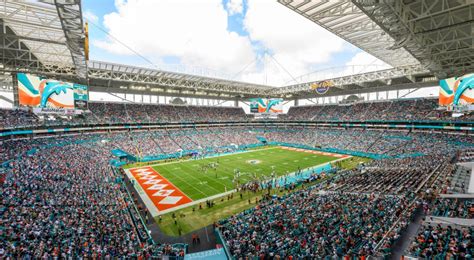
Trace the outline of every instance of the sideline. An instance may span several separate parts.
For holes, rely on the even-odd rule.
[[[131,173],[130,170],[137,168],[148,167],[152,167],[152,164],[147,166],[135,167],[134,168],[124,169],[128,177],[132,180],[134,187],[142,200],[150,212],[153,218],[172,212],[185,208],[186,208],[205,202],[205,201],[217,199],[231,194],[237,192],[237,188],[223,193],[220,193],[204,198],[184,204],[165,210],[159,211],[148,196],[144,190]],[[341,158],[328,162],[301,169],[301,171],[320,168],[335,162],[346,160],[352,158],[352,156],[346,156],[348,157]],[[278,176],[272,180],[280,181],[284,178],[295,177],[296,171],[290,173],[286,175]],[[246,151],[244,152],[253,152],[272,149],[276,149],[280,148],[279,146],[269,148],[256,150]],[[226,154],[229,155],[238,154],[234,153],[232,154]],[[178,162],[184,162],[183,160]],[[183,191],[183,194],[187,195]],[[169,162],[172,163],[177,163],[175,162]],[[184,161],[189,161],[188,159]]]

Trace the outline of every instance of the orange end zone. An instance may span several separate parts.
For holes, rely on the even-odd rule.
[[[134,177],[158,210],[161,211],[169,209],[186,204],[193,201],[188,197],[180,190],[165,178],[163,177],[151,167],[141,167],[139,168],[130,169],[130,173]]]

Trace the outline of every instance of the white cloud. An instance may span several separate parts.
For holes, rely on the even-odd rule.
[[[248,0],[243,25],[249,36],[244,36],[228,31],[228,16],[243,11],[242,0],[229,0],[225,8],[220,0],[116,0],[115,4],[117,11],[103,16],[103,23],[110,34],[137,52],[151,60],[161,68],[172,67],[165,63],[166,57],[177,57],[182,66],[195,68],[180,70],[186,72],[200,71],[194,67],[207,68],[203,71],[222,72],[213,75],[219,76],[223,74],[232,76],[254,61],[258,55],[263,57],[249,66],[234,79],[277,86],[295,84],[293,78],[310,72],[319,65],[329,63],[335,53],[345,50],[348,46],[343,40],[296,13],[272,0]],[[91,41],[93,45],[116,55],[137,55],[113,39]],[[263,51],[272,55],[262,55]]]
[[[88,10],[86,10],[83,14],[83,16],[86,20],[90,22],[97,23],[99,19],[92,11]]]
[[[226,6],[229,13],[229,15],[239,14],[242,13],[243,9],[243,0],[229,0],[229,1]]]
[[[345,64],[349,67],[346,69],[354,71],[350,74],[355,74],[380,70],[391,68],[392,67],[381,60],[375,57],[370,54],[361,51],[354,55],[352,59]]]
[[[115,0],[117,11],[104,16],[104,24],[110,34],[137,52],[158,63],[165,57],[177,57],[184,64],[190,66],[198,66],[230,73],[237,71],[245,64],[249,63],[255,58],[251,43],[248,37],[241,36],[234,32],[227,31],[227,23],[228,15],[220,0]],[[93,45],[118,55],[136,55],[121,44],[111,39],[105,41],[94,41]]]
[[[390,68],[391,66],[369,54],[359,50],[348,62],[341,66],[336,66],[325,69],[318,70],[310,73],[301,77],[301,82],[306,82],[322,80],[357,74],[369,72],[386,69]]]
[[[343,51],[345,42],[341,39],[298,14],[272,0],[248,0],[248,9],[244,21],[245,28],[249,33],[251,39],[262,43],[279,63],[286,69],[282,68],[273,61],[274,72],[278,70],[278,75],[273,74],[268,83],[280,85],[287,83],[292,80],[292,76],[296,77],[308,73],[315,64],[321,64],[330,61],[332,55],[338,52]],[[292,75],[288,75],[285,69]]]

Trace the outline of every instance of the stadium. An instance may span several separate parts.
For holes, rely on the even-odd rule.
[[[0,184],[2,197],[0,207],[0,259],[368,259],[472,259],[474,255],[474,2],[470,0],[406,0],[394,1],[358,0],[325,1],[321,0],[102,0],[0,0]]]

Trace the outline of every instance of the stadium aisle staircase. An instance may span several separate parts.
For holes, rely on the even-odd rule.
[[[470,183],[470,172],[467,168],[461,167],[457,167],[457,168],[451,181],[452,193],[466,193]]]
[[[382,131],[384,132],[381,132],[377,138],[370,144],[366,150],[366,152],[369,152],[372,147],[383,138],[386,132],[387,131]]]
[[[156,154],[163,154],[164,152],[162,148],[159,143],[160,142],[157,142],[156,138],[160,138],[155,134],[151,134],[150,132],[150,138],[152,141],[153,142],[154,142],[159,150],[157,151],[158,153]]]
[[[127,104],[123,104],[127,120],[130,122],[134,122],[135,120],[134,118],[132,119],[129,114],[127,107]]]
[[[409,141],[405,141],[407,142],[404,142],[400,145],[396,147],[389,149],[383,152],[382,154],[385,154],[390,155],[390,153],[397,151],[401,151],[404,147],[408,146],[411,142]],[[395,154],[397,154],[396,152]]]
[[[192,143],[193,147],[195,147],[195,148],[200,146],[199,142],[196,141],[195,136],[197,133],[198,132],[194,130],[192,134],[186,134],[185,137],[186,138]]]

